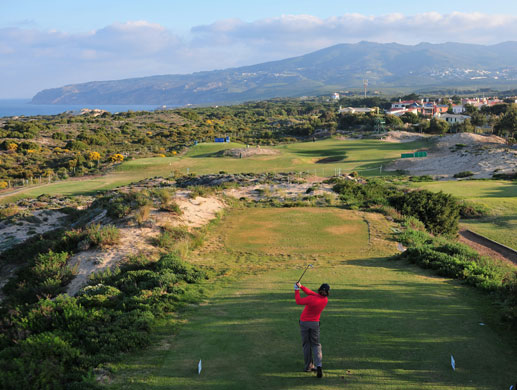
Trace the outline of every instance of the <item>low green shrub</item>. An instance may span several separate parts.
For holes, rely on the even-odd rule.
[[[492,176],[493,179],[504,180],[516,180],[517,178],[517,172],[513,172],[509,173],[494,173]]]
[[[117,244],[120,240],[120,230],[116,227],[112,225],[108,225],[102,226],[99,224],[92,224],[86,228],[85,233],[86,237],[91,244],[103,248],[108,247]]]
[[[147,221],[148,220],[150,216],[151,206],[149,205],[145,205],[136,210],[134,217],[135,217],[135,221],[140,225]]]
[[[414,182],[430,182],[434,181],[433,177],[429,175],[423,175],[421,176],[411,176],[409,177],[409,181]]]
[[[45,296],[54,297],[65,291],[66,286],[72,279],[74,275],[74,271],[67,266],[67,261],[69,257],[69,253],[65,252],[54,252],[50,251],[47,253],[41,253],[31,260],[28,266],[20,270],[18,274],[7,283],[4,287],[4,291],[12,302],[31,303],[37,301],[39,297]]]
[[[198,197],[206,197],[213,193],[216,190],[212,187],[209,187],[197,185],[198,186],[191,186],[186,189],[190,190],[189,196],[192,200]]]
[[[405,228],[414,230],[419,231],[426,231],[425,226],[423,222],[422,222],[418,219],[412,216],[404,216],[403,219],[402,224]]]
[[[441,192],[436,193],[425,190],[419,190],[391,197],[390,202],[395,208],[405,215],[416,217],[423,222],[427,230],[434,234],[456,235],[458,231],[460,204],[452,195]]]
[[[91,209],[99,208],[107,210],[107,215],[113,218],[122,218],[130,214],[130,212],[144,206],[152,203],[151,197],[149,193],[144,191],[133,191],[128,193],[118,192],[107,195],[97,199],[93,202],[90,208]]]
[[[20,209],[16,206],[7,206],[9,207],[0,208],[0,221],[14,216],[20,212]]]
[[[458,173],[457,173],[452,176],[455,178],[461,178],[470,177],[474,175],[474,173],[470,171],[463,171]]]
[[[167,211],[175,214],[178,215],[178,216],[183,214],[183,212],[177,203],[171,200],[166,203],[162,203],[160,207],[160,210],[163,211]]]
[[[370,180],[364,184],[363,184],[350,180],[338,179],[332,189],[339,194],[343,204],[350,208],[365,208],[377,205],[389,205],[389,197],[393,195],[396,190],[394,187],[389,187],[387,184],[377,180]]]
[[[162,205],[169,203],[173,198],[174,192],[175,194],[175,189],[173,188],[162,188],[158,189],[154,189],[153,193],[158,199],[159,203]]]
[[[195,235],[189,231],[187,227],[179,226],[176,227],[167,225],[163,227],[163,230],[160,235],[155,242],[158,247],[171,251],[175,249],[178,243],[193,239]]]
[[[478,218],[488,216],[490,212],[489,208],[484,205],[466,200],[462,200],[460,203],[460,217],[465,219]]]

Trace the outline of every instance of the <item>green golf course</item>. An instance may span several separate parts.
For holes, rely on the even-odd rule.
[[[207,300],[197,307],[189,307],[182,315],[162,321],[156,329],[156,343],[149,349],[125,356],[120,362],[109,365],[114,377],[104,387],[111,389],[412,389],[504,389],[513,383],[517,353],[512,335],[499,327],[497,315],[488,296],[459,282],[437,276],[401,261],[388,260],[397,251],[390,232],[391,223],[380,215],[340,209],[293,208],[289,209],[236,209],[228,213],[208,234],[203,247],[190,255],[192,264],[212,266],[221,277],[206,282]],[[331,285],[329,303],[321,318],[324,376],[318,380],[313,374],[302,372],[303,360],[298,321],[302,308],[294,303],[293,284],[309,262],[315,266],[306,273],[302,283],[314,290],[324,281]],[[450,367],[451,353],[456,361],[456,371]],[[200,376],[196,371],[201,358],[203,368]]]
[[[75,195],[88,194],[111,189],[147,178],[158,176],[168,177],[176,172],[180,173],[211,174],[223,171],[230,173],[258,172],[284,172],[289,171],[308,172],[321,176],[333,176],[339,168],[343,173],[356,171],[363,176],[379,175],[381,166],[399,157],[402,152],[418,150],[426,145],[423,141],[402,144],[385,142],[374,140],[351,140],[327,139],[320,141],[289,144],[271,147],[277,154],[266,156],[259,155],[246,158],[235,158],[218,155],[221,150],[231,148],[245,148],[246,145],[231,143],[218,144],[214,143],[204,143],[191,147],[185,155],[176,157],[160,157],[136,159],[125,162],[119,165],[110,172],[102,176],[77,178],[41,185],[30,186],[12,191],[0,192],[0,202],[4,203],[27,197],[36,197],[42,194],[57,195]]]

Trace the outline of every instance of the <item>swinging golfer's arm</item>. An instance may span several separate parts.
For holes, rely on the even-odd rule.
[[[295,298],[296,304],[300,305],[304,305],[308,304],[309,298],[310,297],[301,298],[299,290],[295,290]]]
[[[308,295],[312,295],[316,296],[319,295],[306,287],[302,285],[299,287],[302,289],[304,293]]]

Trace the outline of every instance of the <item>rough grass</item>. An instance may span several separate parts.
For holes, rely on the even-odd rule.
[[[479,219],[462,221],[461,226],[469,229],[517,250],[517,182],[497,180],[466,180],[464,181],[435,182],[429,183],[418,183],[419,187],[434,191],[443,191],[485,206],[490,210],[491,215]]]
[[[100,177],[83,179],[77,178],[55,183],[18,190],[14,193],[4,192],[0,199],[3,203],[26,197],[36,197],[44,193],[52,195],[75,195],[92,193],[111,189],[147,178],[158,176],[171,176],[174,172],[204,174],[226,171],[230,173],[249,172],[266,172],[309,171],[321,176],[332,176],[337,168],[341,168],[343,173],[355,171],[364,176],[379,175],[379,167],[400,156],[401,152],[416,149],[425,145],[421,142],[400,144],[383,142],[376,140],[345,140],[329,139],[321,141],[299,143],[272,147],[281,152],[274,156],[257,156],[249,158],[237,159],[230,157],[221,157],[217,155],[220,150],[246,146],[233,143],[225,144],[205,143],[192,147],[185,156],[147,158],[128,161],[120,165],[112,172]],[[323,168],[318,162],[321,158],[336,157],[342,158],[339,162],[326,164]]]
[[[186,315],[187,324],[174,336],[177,322],[172,319],[157,328],[158,341],[155,347],[143,353],[131,355],[111,367],[115,373],[109,389],[336,389],[494,389],[507,388],[515,379],[513,370],[517,355],[512,335],[500,332],[488,298],[477,291],[450,280],[433,276],[420,269],[402,262],[389,261],[385,256],[393,253],[392,242],[386,241],[390,225],[383,217],[335,209],[298,209],[278,210],[237,210],[227,216],[207,240],[209,244],[198,255],[196,262],[213,265],[220,274],[229,275],[232,271],[239,277],[233,282],[211,282],[207,286],[212,296],[207,302]],[[315,268],[308,271],[302,283],[313,289],[327,281],[331,286],[330,302],[322,317],[322,337],[325,377],[318,381],[310,374],[302,372],[303,363],[298,324],[301,307],[295,305],[292,288],[308,259],[299,257],[295,245],[289,246],[279,258],[267,254],[269,246],[275,247],[298,236],[309,239],[303,222],[330,227],[361,225],[361,217],[370,224],[370,242],[364,233],[340,237],[323,241],[328,245],[327,251],[307,249],[306,257],[313,257]],[[234,250],[235,245],[254,252],[263,272],[254,275],[249,268],[254,266]],[[239,233],[244,222],[249,237],[258,236],[271,244],[250,244],[250,239]],[[334,253],[345,248],[342,256],[324,257],[320,253]],[[456,358],[457,370],[451,371],[450,353]],[[197,362],[203,360],[203,372],[197,376]],[[265,224],[277,227],[273,232],[268,232]]]

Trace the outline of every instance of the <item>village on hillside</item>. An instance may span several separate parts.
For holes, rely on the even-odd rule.
[[[405,114],[410,113],[429,118],[435,117],[444,120],[452,125],[462,123],[466,120],[472,117],[466,114],[468,105],[477,109],[486,106],[493,106],[499,104],[504,104],[504,101],[496,97],[478,98],[462,98],[459,104],[454,104],[441,98],[434,100],[427,98],[422,98],[418,100],[404,100],[400,99],[396,102],[392,103],[389,109],[384,110],[385,114],[400,117]],[[379,108],[357,107],[340,107],[338,113],[343,113],[354,114],[376,112]],[[334,93],[332,96],[333,101],[339,99],[339,93]]]

